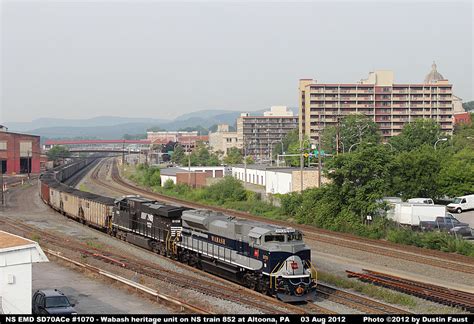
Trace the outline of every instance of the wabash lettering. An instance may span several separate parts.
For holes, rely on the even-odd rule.
[[[214,236],[211,235],[211,240],[216,243],[224,245],[226,244],[226,242],[224,238],[222,238]]]

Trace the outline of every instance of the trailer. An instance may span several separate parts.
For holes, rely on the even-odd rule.
[[[402,225],[405,225],[413,227],[417,227],[420,225],[420,221],[435,221],[437,217],[444,217],[446,213],[446,207],[442,205],[416,204],[414,203],[393,203],[391,209],[387,213],[387,217],[392,220]]]

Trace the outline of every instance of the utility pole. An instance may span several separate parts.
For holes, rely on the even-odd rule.
[[[303,189],[303,183],[304,185],[303,178],[303,165],[304,161],[303,156],[303,141],[304,140],[300,139],[300,193],[302,193]]]
[[[4,193],[4,187],[3,170],[3,161],[5,160],[0,160],[0,185],[1,197],[1,201],[0,201],[2,206],[6,205],[5,204]]]
[[[122,147],[122,166],[126,165],[125,164],[125,140],[123,140]]]
[[[340,118],[341,117],[337,116],[337,120],[336,133],[336,155],[340,153],[339,152],[340,148],[339,149],[340,143]]]
[[[321,171],[322,167],[321,152],[321,140],[319,135],[318,137],[318,188],[321,187]]]
[[[30,158],[30,152],[28,149],[27,154],[27,174],[29,180],[30,178],[30,165],[31,167]]]
[[[320,122],[320,118],[321,116],[319,114],[318,123],[319,121],[318,134],[318,189],[321,185],[321,171],[322,167],[321,156],[321,133]]]
[[[248,187],[247,186],[247,153],[246,142],[244,139],[243,143],[244,155],[244,188]]]
[[[191,158],[190,154],[192,153],[188,152],[188,186],[191,186]]]

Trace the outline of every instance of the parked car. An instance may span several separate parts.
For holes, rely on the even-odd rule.
[[[465,196],[457,197],[456,197],[453,202],[447,205],[447,207],[448,211],[453,212],[460,213],[463,211],[470,209],[474,209],[474,194]]]
[[[75,305],[70,303],[67,297],[60,291],[56,289],[46,289],[44,290],[39,290],[34,293],[32,300],[32,314],[41,315],[49,315],[47,314],[56,315],[73,315],[78,314],[74,308]]]
[[[434,201],[430,198],[412,198],[407,200],[408,203],[414,203],[423,204],[434,205]]]
[[[448,214],[444,217],[436,217],[435,221],[420,221],[420,228],[423,230],[435,230],[446,231],[450,233],[450,234],[454,234],[464,236],[472,236],[472,231],[469,224],[460,222],[460,221],[450,214]]]

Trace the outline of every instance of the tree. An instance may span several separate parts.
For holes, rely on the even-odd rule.
[[[391,142],[395,150],[400,151],[410,151],[418,148],[424,145],[429,145],[433,146],[436,142],[442,135],[440,125],[435,121],[431,119],[416,119],[415,121],[405,125],[400,135],[392,137]]]
[[[166,130],[159,126],[154,126],[149,128],[145,131],[149,132],[153,132],[166,131]]]
[[[124,134],[122,138],[122,139],[127,140],[133,140],[146,139],[147,137],[147,135],[145,134]]]
[[[209,132],[209,130],[200,125],[196,126],[190,127],[187,127],[178,129],[178,131],[184,131],[189,132],[196,131],[201,135],[207,135]]]
[[[190,154],[189,156],[183,158],[180,162],[184,165],[187,165],[189,160],[190,160],[192,166],[216,166],[220,164],[219,158],[217,154],[211,152],[207,146],[203,142],[198,142],[194,150]]]
[[[58,160],[70,157],[71,154],[67,148],[63,146],[58,145],[54,145],[47,153],[47,156],[49,160],[51,160],[55,162],[58,162]]]
[[[235,147],[231,148],[230,148],[227,154],[227,156],[225,156],[223,161],[224,161],[225,164],[231,164],[229,165],[236,164],[240,164],[243,162],[243,158],[241,150]]]
[[[456,126],[454,130],[453,142],[453,146],[455,151],[459,151],[465,148],[469,148],[474,150],[474,122],[467,125],[463,124]],[[474,114],[470,114],[473,115],[474,118]]]
[[[288,152],[290,146],[294,143],[299,143],[299,136],[298,129],[295,129],[287,133],[285,137],[283,137],[282,142],[274,142],[273,145],[273,157],[276,158],[278,154],[283,154],[284,152]],[[282,147],[281,143],[283,143],[283,150],[282,152]]]
[[[297,129],[291,131],[282,139],[283,147],[283,153],[282,151],[282,147],[280,142],[274,142],[273,155],[275,159],[278,154],[300,154],[300,149],[299,134]],[[285,157],[285,161],[286,165],[291,166],[300,166],[300,157],[296,156],[294,157]],[[310,150],[310,144],[309,137],[305,136],[302,144],[304,149]]]
[[[380,142],[380,133],[377,124],[370,118],[362,114],[351,114],[340,119],[339,126],[330,126],[324,129],[321,135],[321,145],[324,150],[328,152],[336,153],[336,141],[337,127],[339,127],[340,144],[342,146],[339,148],[340,152],[346,152],[355,144],[363,142],[376,144]]]
[[[440,150],[435,151],[432,146],[425,145],[417,149],[410,151],[401,152],[394,158],[391,182],[391,195],[400,196],[404,199],[416,197],[423,197],[436,198],[440,196],[440,192],[437,183],[438,178],[441,167],[442,158],[446,153]]]
[[[171,161],[174,163],[181,163],[186,157],[184,148],[180,145],[175,145],[173,148],[173,153],[171,157]]]
[[[379,207],[377,200],[381,198],[389,191],[391,162],[392,158],[389,149],[383,145],[366,145],[363,143],[358,145],[358,149],[349,154],[341,154],[336,156],[327,162],[326,175],[332,182],[331,186],[335,186],[334,192],[339,193],[341,198],[340,203],[347,208],[347,211],[355,214],[365,219],[366,215],[375,213]]]
[[[470,102],[466,102],[462,104],[463,108],[467,111],[474,111],[474,101],[468,101]]]
[[[245,160],[246,164],[254,164],[255,162],[254,158],[251,156],[247,156]]]
[[[442,167],[439,176],[438,182],[441,192],[449,197],[461,196],[467,194],[472,194],[474,191],[474,150],[466,148],[443,161]]]
[[[231,176],[225,176],[222,180],[208,187],[204,194],[206,198],[212,201],[216,201],[221,204],[225,203],[227,201],[244,201],[246,198],[246,192],[241,182],[233,177]]]

